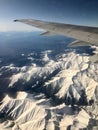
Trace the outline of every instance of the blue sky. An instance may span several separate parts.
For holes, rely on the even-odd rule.
[[[14,23],[13,21],[14,19],[29,18],[44,20],[49,21],[57,22],[61,22],[71,24],[75,24],[93,26],[97,26],[98,28],[98,0],[0,0],[0,31],[32,31],[37,29],[30,27],[30,26],[19,23]]]

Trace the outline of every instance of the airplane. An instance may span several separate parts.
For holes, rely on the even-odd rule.
[[[46,36],[51,35],[61,35],[69,37],[76,39],[74,42],[70,43],[71,48],[72,47],[81,46],[89,46],[93,45],[98,46],[98,27],[83,26],[79,25],[75,25],[62,23],[50,22],[38,20],[30,19],[17,19],[13,21],[16,22],[20,22],[36,27],[40,29],[46,30],[45,32],[40,35]],[[94,63],[98,63],[98,54],[96,53],[95,55],[91,56],[90,57],[90,61]]]

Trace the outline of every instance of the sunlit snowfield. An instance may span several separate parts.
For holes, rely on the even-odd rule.
[[[92,55],[94,50],[89,47],[82,47],[72,48],[68,46],[74,39],[67,38],[62,36],[40,36],[38,32],[6,32],[8,33],[2,32],[4,33],[0,33],[0,99],[1,103],[0,110],[0,128],[8,130],[14,130],[18,129],[23,130],[61,130],[80,129],[80,130],[84,128],[97,130],[98,128],[98,82],[98,64],[91,63],[88,57]]]

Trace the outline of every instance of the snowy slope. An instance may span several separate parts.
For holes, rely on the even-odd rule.
[[[15,73],[10,77],[10,81],[8,87],[10,89],[17,88],[16,97],[11,96],[10,94],[6,93],[2,101],[0,108],[0,126],[1,130],[71,130],[78,130],[84,128],[95,130],[98,130],[98,64],[94,64],[89,61],[89,57],[86,55],[80,55],[72,52],[58,56],[56,60],[49,58],[49,50],[43,53],[42,60],[45,65],[41,67],[36,64],[32,64],[31,66],[25,66],[21,68],[10,66],[9,69],[18,69],[17,73]]]

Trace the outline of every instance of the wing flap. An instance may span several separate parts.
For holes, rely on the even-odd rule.
[[[90,44],[90,43],[82,41],[76,40],[77,41],[73,41],[73,42],[69,44],[69,47],[73,47],[84,46],[89,46]]]
[[[47,31],[45,32],[40,34],[40,35],[44,36],[48,36],[57,35],[52,32]]]

